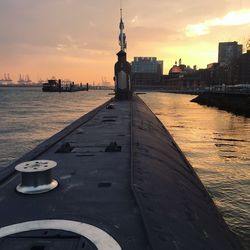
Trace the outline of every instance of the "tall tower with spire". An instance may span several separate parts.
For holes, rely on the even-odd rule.
[[[115,65],[115,78],[114,76],[115,84],[115,96],[117,100],[126,100],[130,98],[132,96],[131,83],[130,79],[131,75],[131,66],[129,62],[127,62],[126,53],[127,44],[126,40],[126,36],[124,32],[124,26],[122,14],[122,8],[120,8],[120,23],[119,27],[120,29],[119,40],[120,50],[117,54],[118,58],[118,60]]]

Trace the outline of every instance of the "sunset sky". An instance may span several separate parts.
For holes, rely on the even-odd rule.
[[[29,74],[33,81],[52,77],[51,76],[85,82],[100,82],[103,77],[112,83],[113,68],[119,48],[118,44],[119,22],[119,0],[0,0],[0,79],[4,73],[9,73],[16,82],[20,73]],[[164,0],[123,0],[125,31],[127,36],[128,48],[127,52],[129,61],[135,56],[155,56],[164,61],[164,73],[168,73],[169,68],[173,65],[175,60],[181,58],[184,63],[191,66],[196,65],[201,69],[209,63],[217,61],[218,41],[238,41],[244,45],[250,37],[250,0],[211,0],[207,1],[193,0],[180,0],[176,1]]]

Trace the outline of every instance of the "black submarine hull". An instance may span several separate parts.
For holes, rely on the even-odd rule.
[[[5,169],[0,172],[0,249],[12,250],[31,249],[29,250],[110,249],[142,250],[151,249],[155,250],[168,249],[242,249],[237,237],[230,231],[206,190],[191,166],[167,130],[140,98],[133,96],[132,100],[116,102],[112,99],[79,119],[49,139]],[[21,183],[21,174],[15,170],[15,166],[22,162],[45,159],[55,161],[57,165],[52,172],[53,178],[58,181],[58,187],[49,192],[29,195],[17,192],[16,187]]]

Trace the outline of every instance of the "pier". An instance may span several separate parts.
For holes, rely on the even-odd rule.
[[[80,85],[76,84],[73,82],[67,81],[65,82],[60,79],[58,80],[54,79],[50,79],[49,81],[48,79],[48,83],[44,83],[42,86],[43,93],[44,92],[71,92],[84,91],[88,91],[89,87],[87,82],[86,85],[87,86],[83,86],[81,82]]]

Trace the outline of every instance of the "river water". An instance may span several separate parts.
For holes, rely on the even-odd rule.
[[[230,227],[240,238],[246,249],[250,249],[250,119],[234,115],[227,112],[190,102],[194,96],[162,93],[149,93],[140,96],[150,107],[170,132],[196,171]],[[38,144],[60,130],[73,121],[110,98],[109,91],[97,91],[66,93],[44,93],[38,88],[0,88],[0,166],[5,167],[18,157],[32,149]]]

